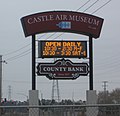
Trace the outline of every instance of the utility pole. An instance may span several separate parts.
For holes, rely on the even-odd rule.
[[[2,55],[0,55],[0,104],[1,106],[2,93],[2,63],[6,63],[6,64],[8,63],[4,60],[3,62],[2,57]]]
[[[52,89],[52,102],[54,100],[58,102],[60,102],[60,96],[59,89],[59,85],[58,80],[53,80]],[[54,58],[54,62],[58,59]]]
[[[107,85],[108,81],[103,81],[103,85],[104,93],[104,103],[106,103],[107,97],[106,99],[107,95]]]
[[[52,102],[54,100],[58,102],[60,102],[60,98],[59,89],[58,80],[53,80],[52,91]]]
[[[11,96],[12,92],[11,93],[12,90],[10,84],[8,87],[8,100],[10,101],[11,100]]]
[[[107,90],[107,85],[108,81],[103,81],[103,87],[105,93]]]
[[[2,94],[2,63],[6,63],[7,65],[7,62],[2,60],[2,55],[0,55],[0,105],[1,107]],[[1,108],[0,110],[0,116],[1,116]]]

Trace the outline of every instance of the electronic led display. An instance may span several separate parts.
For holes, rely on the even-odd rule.
[[[87,41],[39,41],[38,46],[38,57],[41,58],[65,58],[63,57],[68,58],[86,58],[87,56]]]

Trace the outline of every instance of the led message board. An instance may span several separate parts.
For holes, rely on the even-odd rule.
[[[65,58],[63,57],[68,58],[86,58],[87,56],[87,42],[85,41],[39,41],[38,44],[38,57],[41,58]]]

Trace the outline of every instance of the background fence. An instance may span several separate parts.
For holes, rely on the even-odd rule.
[[[89,116],[87,115],[92,116],[120,116],[120,104],[99,104],[95,105],[48,105],[32,106],[0,106],[0,114],[1,112],[0,116],[36,116],[36,115],[39,111],[39,116]],[[28,114],[31,113],[30,115]]]

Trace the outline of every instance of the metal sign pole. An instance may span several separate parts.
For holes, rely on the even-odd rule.
[[[36,37],[35,35],[32,35],[32,90],[29,91],[29,105],[32,106],[38,106],[39,104],[39,93],[38,95],[39,91],[37,90],[36,89],[36,69],[35,71],[36,67],[36,48],[35,50],[36,44],[36,39],[35,41]],[[39,116],[39,108],[30,108],[29,111],[29,116]]]
[[[35,51],[36,53],[35,48],[35,35],[32,35],[32,90],[36,90],[36,81],[35,68],[35,58],[36,55]]]
[[[2,94],[2,55],[0,55],[0,106],[1,106]],[[0,116],[1,116],[1,108],[0,109]]]
[[[89,75],[90,73],[89,78],[89,90],[93,90],[93,41],[92,36],[89,36],[89,62],[90,68],[90,72]]]

